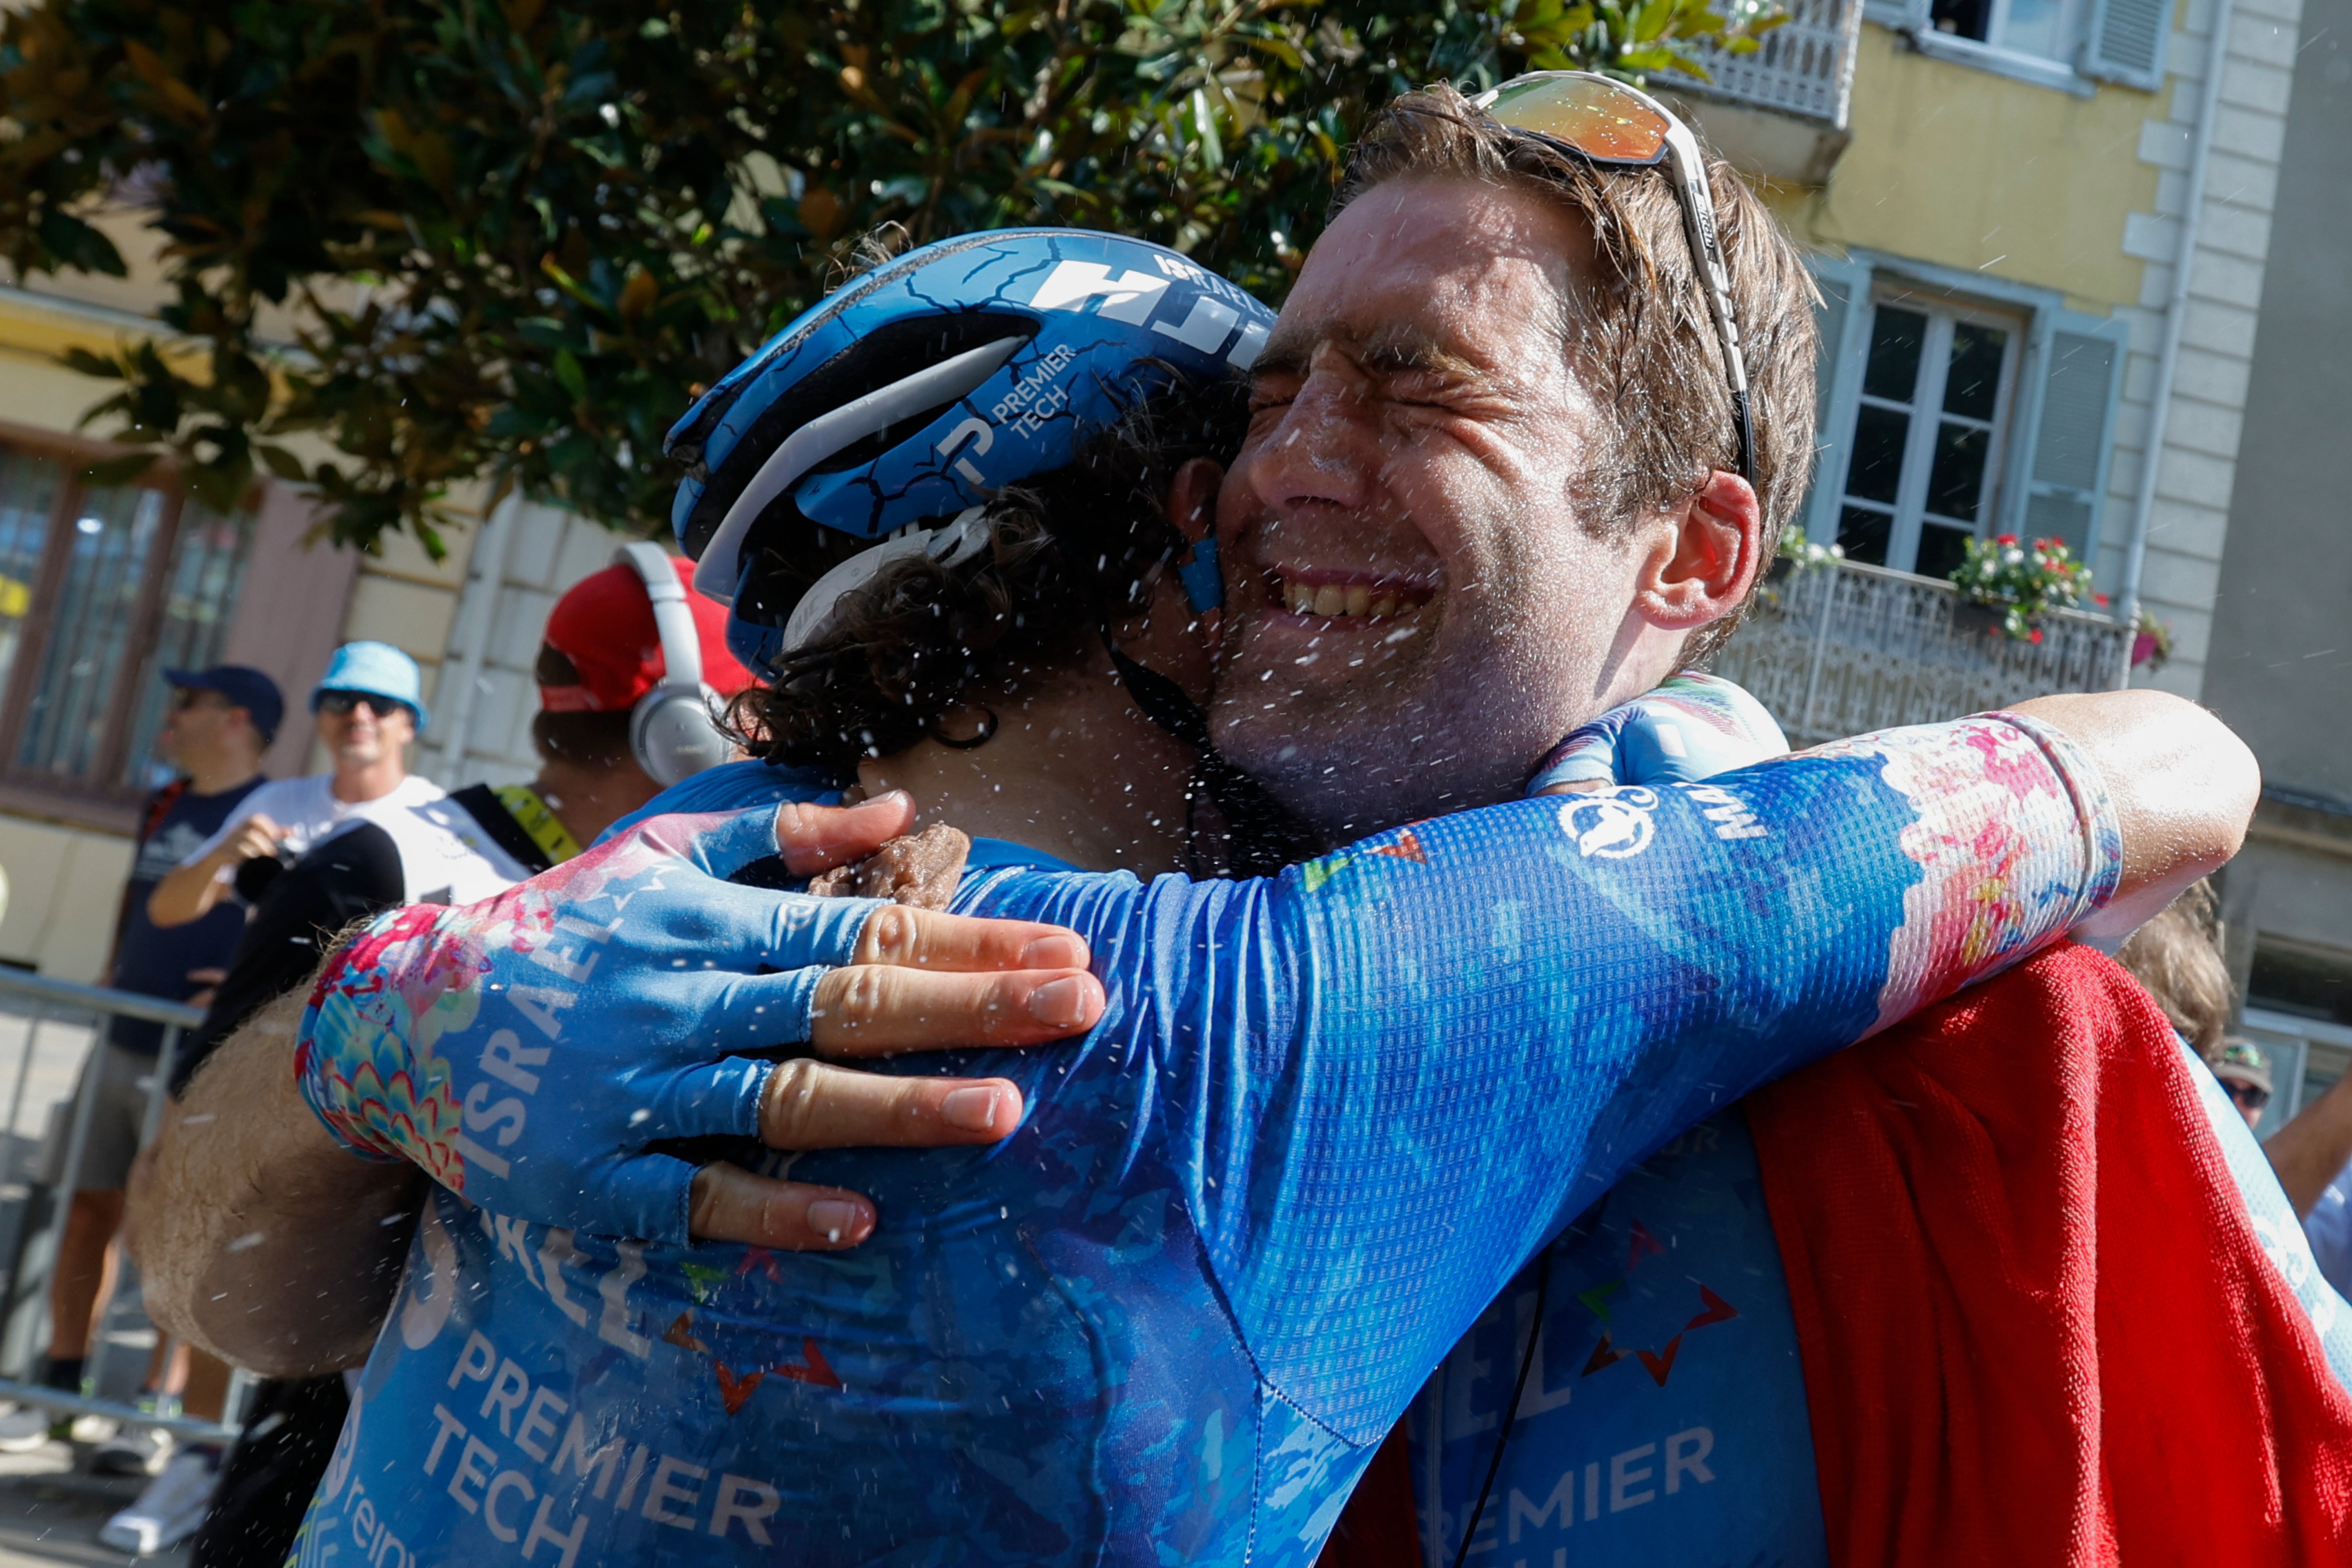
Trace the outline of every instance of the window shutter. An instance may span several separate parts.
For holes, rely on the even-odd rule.
[[[2049,312],[2041,322],[2032,383],[2017,425],[2024,437],[2018,470],[2025,478],[2009,509],[2008,530],[2026,538],[2063,538],[2079,560],[2095,562],[2128,330],[2126,323],[2061,311]]]
[[[1837,498],[1842,490],[1846,458],[1844,443],[1853,425],[1853,401],[1858,396],[1860,355],[1865,343],[1870,313],[1871,267],[1858,260],[1817,257],[1810,260],[1823,302],[1815,313],[1818,336],[1816,458],[1810,496],[1790,522],[1810,539],[1828,543],[1837,535]]]
[[[2081,52],[2081,68],[2085,75],[2153,91],[2162,86],[2165,50],[2170,28],[2172,0],[2092,0]]]

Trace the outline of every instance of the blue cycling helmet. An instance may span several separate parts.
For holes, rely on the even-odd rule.
[[[1246,367],[1266,340],[1274,314],[1246,293],[1172,250],[1144,241],[1083,229],[1027,229],[975,234],[922,247],[860,276],[799,318],[698,399],[670,432],[664,449],[686,468],[672,518],[683,552],[698,562],[696,588],[733,606],[729,645],[750,666],[771,678],[838,596],[879,567],[876,543],[919,549],[932,529],[961,518],[1001,489],[1066,466],[1086,440],[1139,401],[1181,383],[1225,378]],[[782,552],[808,556],[785,581],[768,581],[772,560]]]

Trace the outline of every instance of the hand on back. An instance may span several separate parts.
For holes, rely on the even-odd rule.
[[[732,1132],[783,1148],[982,1143],[1012,1131],[1023,1107],[1010,1082],[862,1075],[808,1059],[772,1060],[781,1046],[851,1057],[923,1048],[1037,1043],[1088,1028],[1102,1006],[1083,942],[1066,930],[740,886],[724,879],[772,857],[799,878],[860,858],[911,825],[912,803],[892,795],[849,809],[793,805],[720,816],[656,817],[539,878],[470,907],[409,906],[374,921],[329,965],[305,1015],[297,1060],[307,1098],[347,1145],[379,1157],[405,1159],[492,1211],[553,1225],[677,1242],[693,1235],[786,1247],[847,1247],[872,1231],[872,1206],[856,1194],[760,1178],[730,1164],[697,1168],[659,1147],[667,1140]]]

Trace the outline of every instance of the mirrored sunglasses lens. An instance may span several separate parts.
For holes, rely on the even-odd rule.
[[[1664,153],[1669,123],[1657,111],[1607,81],[1574,77],[1538,79],[1503,88],[1486,111],[1500,124],[1563,142],[1598,160],[1641,163],[1654,162]]]

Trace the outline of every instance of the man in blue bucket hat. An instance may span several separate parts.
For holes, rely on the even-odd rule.
[[[222,665],[198,670],[166,669],[162,678],[173,690],[153,752],[177,776],[150,795],[142,806],[107,975],[113,988],[176,1002],[200,1001],[225,971],[242,928],[241,912],[227,909],[174,930],[161,930],[146,918],[147,898],[158,880],[267,785],[260,762],[283,718],[284,700],[268,674],[244,666]],[[59,1104],[59,1132],[49,1140],[37,1168],[43,1184],[71,1194],[50,1279],[51,1335],[40,1377],[49,1387],[80,1392],[108,1253],[121,1223],[126,1180],[138,1148],[163,1033],[160,1024],[117,1016],[86,1065],[75,1097]],[[29,1452],[74,1424],[26,1405],[0,1415],[0,1452]],[[92,1468],[103,1473],[151,1468],[158,1451],[152,1433],[134,1428],[116,1435],[91,1457]],[[67,1169],[76,1109],[84,1099],[92,1100],[79,1169]]]
[[[158,927],[171,927],[203,919],[232,894],[256,897],[269,867],[298,857],[363,806],[377,803],[393,808],[427,804],[442,795],[439,786],[406,773],[405,752],[428,721],[418,666],[407,654],[382,641],[360,640],[339,647],[309,700],[320,741],[332,758],[332,772],[268,784],[246,799],[237,813],[160,880],[148,901],[148,914]]]

